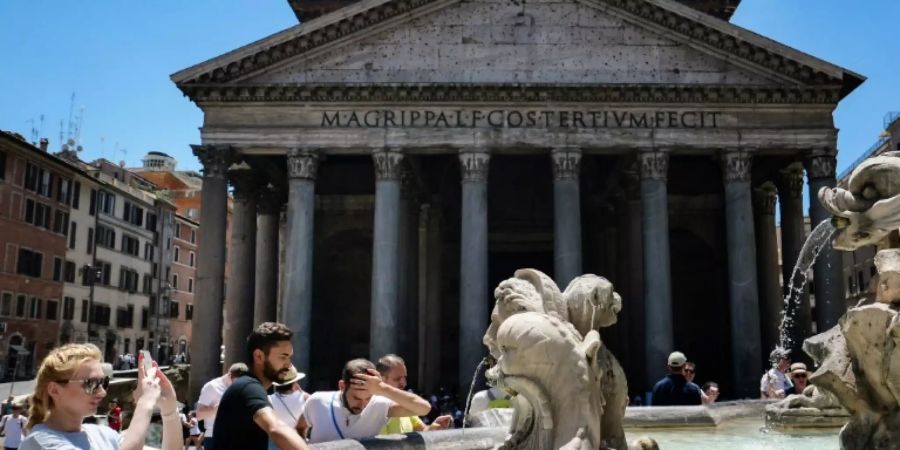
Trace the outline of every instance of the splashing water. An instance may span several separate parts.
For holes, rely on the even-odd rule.
[[[468,421],[468,417],[471,405],[471,401],[473,397],[474,393],[475,386],[478,378],[478,374],[485,365],[487,361],[486,357],[480,361],[476,368],[472,378],[469,391],[466,400],[466,404],[463,413],[462,430],[465,430]]]
[[[794,344],[791,331],[795,325],[795,316],[800,306],[801,297],[804,292],[808,273],[820,253],[829,242],[836,230],[829,220],[824,220],[813,229],[803,246],[797,261],[792,271],[787,292],[784,298],[784,308],[782,312],[782,319],[779,329],[779,349],[791,349]],[[777,361],[773,361],[773,365],[777,365]]]

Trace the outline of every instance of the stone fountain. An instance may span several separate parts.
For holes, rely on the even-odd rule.
[[[889,152],[865,161],[850,174],[848,188],[824,188],[818,193],[820,202],[835,215],[833,222],[838,231],[833,244],[836,249],[851,250],[867,245],[878,245],[881,250],[876,254],[875,262],[878,273],[875,303],[850,308],[834,328],[805,340],[803,349],[821,365],[810,377],[811,384],[831,395],[850,413],[850,420],[840,431],[840,447],[847,450],[900,449],[900,249],[886,248],[885,239],[891,231],[900,227],[900,152]],[[827,395],[819,395],[819,401],[828,401]]]
[[[508,434],[500,449],[551,449],[584,450],[603,448],[627,449],[623,421],[628,400],[626,378],[621,365],[602,342],[598,329],[614,324],[622,305],[621,298],[605,278],[590,274],[576,277],[562,293],[554,281],[536,269],[522,269],[515,272],[514,277],[501,282],[494,292],[496,301],[484,342],[496,364],[485,373],[490,383],[512,394],[513,419]],[[645,442],[634,445],[652,445]]]

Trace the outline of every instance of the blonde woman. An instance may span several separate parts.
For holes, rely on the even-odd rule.
[[[104,374],[101,365],[101,355],[97,347],[89,344],[69,344],[54,350],[44,359],[38,372],[35,389],[31,399],[30,417],[26,428],[29,432],[19,450],[57,449],[61,450],[142,450],[153,409],[158,403],[162,413],[164,430],[163,450],[181,449],[181,424],[178,417],[174,389],[164,374],[157,370],[157,376],[147,377],[143,365],[139,364],[137,388],[135,392],[136,406],[131,425],[121,436],[109,427],[81,423],[84,417],[95,414],[100,403],[107,393],[110,378]]]

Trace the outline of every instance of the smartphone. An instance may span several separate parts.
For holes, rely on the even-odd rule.
[[[156,377],[156,369],[153,365],[153,359],[148,350],[141,350],[140,352],[143,366],[145,371],[146,377],[152,379]]]

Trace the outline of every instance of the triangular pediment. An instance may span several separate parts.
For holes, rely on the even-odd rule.
[[[311,57],[301,57],[283,66],[242,80],[250,84],[343,83],[497,83],[757,85],[787,84],[783,79],[774,74],[739,66],[725,58],[698,50],[660,33],[628,22],[596,7],[576,0],[516,4],[506,0],[457,2],[389,29],[367,35],[352,42]]]
[[[863,81],[858,75],[669,0],[541,0],[525,2],[506,0],[365,0],[172,75],[173,80],[190,95],[198,88],[213,86],[285,86],[339,84],[500,84],[722,86],[821,86],[847,93]]]

